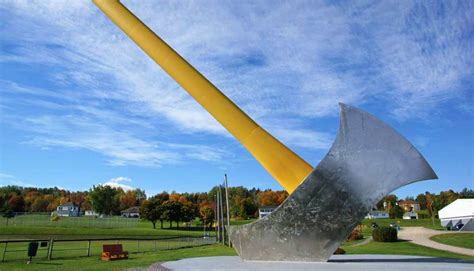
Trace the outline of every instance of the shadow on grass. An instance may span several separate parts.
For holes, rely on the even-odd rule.
[[[41,265],[52,265],[56,266],[63,265],[62,263],[58,263],[46,262],[37,262],[34,264]]]
[[[199,231],[203,232],[203,227],[181,227],[177,228],[175,227],[171,228],[167,227],[169,228],[164,228],[160,230],[170,230],[187,231]],[[215,230],[212,228],[206,228],[206,232],[211,232]]]

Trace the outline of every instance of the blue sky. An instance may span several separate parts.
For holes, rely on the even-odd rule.
[[[438,174],[440,180],[415,183],[395,191],[400,196],[451,189],[474,188],[474,103],[473,98],[474,68],[474,1],[358,1],[350,3],[343,1],[246,1],[122,1],[130,9],[260,124],[310,163],[316,165],[324,156],[336,135],[338,124],[338,101],[350,104],[370,112],[391,125],[411,141],[422,153]],[[145,189],[148,195],[164,190],[181,192],[207,191],[228,173],[230,185],[282,189],[239,144],[206,112],[202,109],[89,1],[59,1],[0,1],[0,185],[57,186],[72,190],[86,190],[94,184],[109,183]]]

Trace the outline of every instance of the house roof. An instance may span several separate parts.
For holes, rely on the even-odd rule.
[[[61,206],[78,206],[74,204],[75,203],[69,202],[65,202],[65,203],[58,205]]]
[[[139,208],[138,206],[135,206],[131,207],[127,209],[121,211],[121,213],[139,213]]]
[[[384,211],[376,210],[372,210],[374,211],[370,211],[369,214],[388,214],[388,212]]]
[[[445,219],[461,217],[470,217],[468,216],[474,217],[474,199],[458,199],[453,202],[440,210],[438,213],[440,219]]]
[[[279,206],[274,205],[270,205],[268,206],[260,206],[259,209],[265,209],[272,208],[270,209],[275,209]]]
[[[412,200],[402,200],[398,202],[400,203],[398,204],[418,204],[416,201]]]

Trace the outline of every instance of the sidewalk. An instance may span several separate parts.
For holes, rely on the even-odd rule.
[[[443,244],[430,240],[431,236],[437,235],[445,233],[455,233],[453,232],[446,232],[434,230],[422,227],[403,227],[398,233],[398,238],[400,239],[407,240],[416,244],[436,249],[470,256],[474,256],[474,250],[466,248],[464,248]],[[464,234],[460,232],[459,234]]]

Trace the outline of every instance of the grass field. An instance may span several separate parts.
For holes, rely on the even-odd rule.
[[[18,252],[7,252],[6,262],[0,264],[0,270],[120,270],[132,267],[141,267],[148,266],[155,262],[173,260],[190,257],[229,255],[235,255],[234,249],[215,244],[185,248],[177,248],[188,245],[182,242],[193,242],[190,240],[158,241],[155,245],[155,241],[118,241],[131,253],[129,260],[110,262],[103,262],[99,260],[102,244],[107,243],[115,243],[115,241],[93,241],[91,247],[91,257],[85,257],[87,250],[87,242],[55,242],[53,256],[51,261],[45,259],[46,249],[42,247],[32,265],[26,265],[26,243],[15,244],[9,243],[8,250],[18,250]],[[62,226],[30,226],[0,227],[0,239],[51,239],[111,238],[124,237],[147,238],[179,236],[203,236],[203,231],[202,227],[153,229],[150,222],[137,221],[135,227],[123,227],[99,228],[81,227],[66,223]],[[343,242],[342,247],[349,254],[387,254],[414,255],[474,260],[474,257],[465,256],[437,250],[402,241],[391,243],[380,243],[372,242],[355,246],[366,239],[354,242]],[[439,221],[435,220],[435,227],[431,219],[408,220],[378,219],[376,220],[363,220],[361,224],[363,236],[368,239],[371,235],[370,223],[375,222],[380,226],[385,226],[395,222],[403,227],[418,226],[440,229]],[[472,243],[473,236],[469,236],[468,240],[458,241],[447,233],[448,237],[440,237],[446,242],[454,242],[458,244]],[[242,225],[256,220],[240,220],[231,222],[232,225]],[[0,254],[4,246],[0,243]],[[211,236],[215,236],[212,231]]]
[[[445,234],[442,234],[431,237],[431,240],[441,243],[454,246],[466,248],[470,249],[474,249],[474,233],[464,233],[460,234],[449,233]]]
[[[375,242],[371,242],[365,245],[359,246],[342,246],[343,249],[346,250],[347,254],[384,254],[407,255],[412,255],[425,256],[445,258],[450,258],[459,259],[470,260],[474,261],[474,257],[461,255],[457,254],[434,249],[414,244],[407,241],[397,241],[399,242],[387,243]]]
[[[420,226],[432,229],[439,230],[444,230],[444,229],[441,225],[439,219],[434,219],[434,221],[431,219],[416,219],[412,220],[394,219],[374,219],[370,220],[365,218],[362,222],[363,225],[370,226],[372,222],[376,223],[380,226],[389,226],[389,224],[394,222],[403,227]]]
[[[135,227],[139,224],[140,220],[136,218],[126,218],[117,216],[98,218],[90,216],[72,217],[57,217],[57,220],[52,220],[51,216],[47,214],[23,214],[8,219],[0,216],[0,227],[34,226],[49,227],[78,227],[101,228],[114,228]]]
[[[80,228],[58,227],[9,227],[0,229],[0,240],[13,239],[23,239],[27,238],[32,239],[48,239],[52,238],[59,239],[69,239],[74,238],[78,239],[85,238],[103,238],[126,237],[141,237],[139,238],[166,236],[180,236],[184,235],[189,236],[203,236],[203,232],[202,228],[160,229],[154,229],[150,227],[146,228],[114,228],[110,229],[98,228]],[[212,231],[210,235],[214,235]]]
[[[156,262],[170,261],[185,258],[193,257],[220,256],[236,255],[233,249],[219,245],[209,245],[199,247],[160,251],[155,253],[148,253],[130,254],[128,260],[114,261],[107,262],[99,260],[98,256],[56,259],[51,261],[45,260],[34,260],[32,264],[26,265],[26,259],[21,261],[19,260],[0,263],[0,271],[14,271],[25,270],[40,271],[49,270],[53,271],[76,270],[86,271],[105,270],[121,270],[133,267],[146,267]]]

